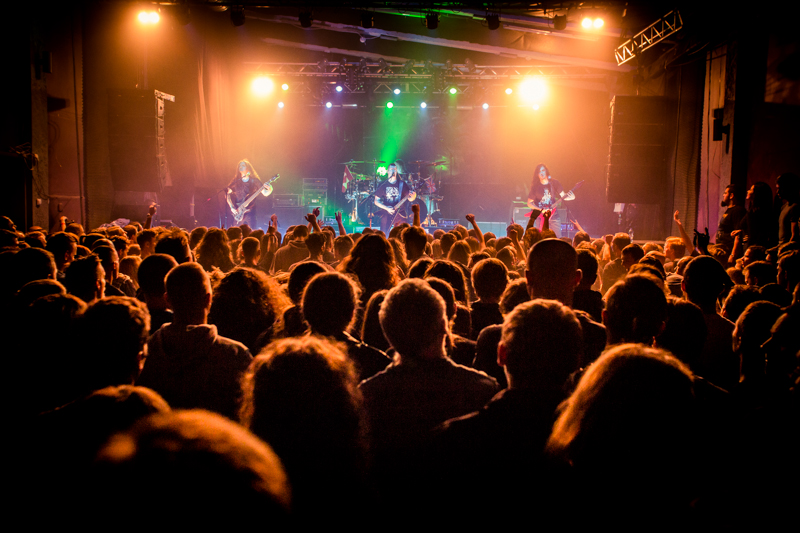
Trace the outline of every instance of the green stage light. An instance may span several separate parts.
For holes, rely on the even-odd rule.
[[[387,102],[386,107],[390,109],[394,107],[394,106],[393,102]]]
[[[456,87],[452,87],[449,89],[449,93],[452,95],[453,95],[457,94],[458,90]]]
[[[379,166],[376,171],[378,175],[385,176],[387,173],[387,168],[384,166]]]

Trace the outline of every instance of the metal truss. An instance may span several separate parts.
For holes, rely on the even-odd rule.
[[[472,63],[460,64],[409,61],[403,64],[391,64],[383,60],[372,62],[362,59],[354,62],[282,63],[246,63],[254,74],[269,76],[277,83],[292,82],[294,93],[317,95],[321,96],[334,92],[337,86],[342,88],[341,92],[353,94],[388,94],[399,87],[404,94],[441,94],[455,86],[459,93],[473,93],[531,77],[544,77],[552,79],[605,79],[607,73],[586,67],[570,65],[479,66]]]
[[[682,29],[683,25],[682,19],[679,12],[676,10],[668,13],[624,43],[615,49],[615,57],[618,65],[621,65],[633,59],[637,54],[646,50]]]

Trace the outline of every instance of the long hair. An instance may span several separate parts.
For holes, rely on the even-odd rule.
[[[218,228],[211,228],[203,237],[196,249],[197,260],[207,271],[211,271],[215,266],[224,271],[229,270],[234,264],[231,257],[230,249],[226,232]]]
[[[763,209],[768,210],[772,209],[773,203],[773,195],[771,187],[767,183],[760,181],[753,184],[753,193],[750,200],[749,210],[752,211],[758,209]]]
[[[237,163],[235,172],[231,183],[234,183],[240,176],[239,167],[241,163],[245,163],[247,170],[251,177],[253,177],[260,181],[261,181],[259,176],[255,170],[253,166],[248,159],[242,159]]]
[[[359,239],[353,248],[349,257],[340,265],[339,270],[345,273],[355,274],[364,290],[362,294],[362,303],[366,302],[372,294],[380,290],[393,288],[398,281],[397,266],[393,248],[387,239],[378,234],[368,234]]]
[[[535,167],[534,174],[534,179],[538,181],[540,171],[543,167],[549,180],[551,176],[549,169],[545,164],[541,163]]]

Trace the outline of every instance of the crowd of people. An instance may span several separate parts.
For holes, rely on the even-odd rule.
[[[450,231],[424,232],[414,205],[414,220],[389,230],[348,234],[337,213],[338,228],[320,225],[315,212],[281,234],[274,214],[266,232],[248,227],[169,229],[146,224],[108,225],[89,231],[64,219],[59,232],[21,231],[5,216],[0,227],[0,280],[11,374],[19,381],[15,417],[22,431],[18,485],[23,496],[66,517],[101,521],[126,516],[132,524],[164,523],[208,525],[210,520],[244,521],[249,512],[265,524],[370,526],[376,523],[504,524],[508,519],[569,527],[604,522],[631,527],[738,527],[747,520],[762,523],[793,517],[797,506],[798,396],[800,392],[800,306],[800,238],[795,211],[800,186],[783,180],[781,216],[752,199],[753,208],[735,213],[741,222],[723,224],[713,244],[705,231],[691,239],[674,213],[680,235],[661,242],[633,243],[627,234],[556,238],[545,210],[542,229],[511,223],[503,236],[482,231],[472,214]]]

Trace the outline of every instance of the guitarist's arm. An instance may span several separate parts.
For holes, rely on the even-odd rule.
[[[236,208],[234,205],[233,200],[231,196],[233,191],[230,187],[228,187],[226,193],[226,200],[232,213],[235,215],[237,211],[236,212]]]
[[[271,184],[269,182],[262,191],[262,195],[267,198],[273,192],[273,188]]]

